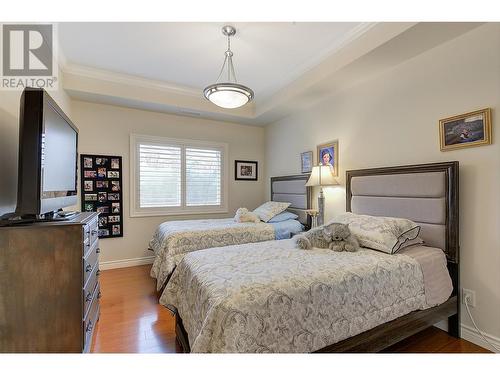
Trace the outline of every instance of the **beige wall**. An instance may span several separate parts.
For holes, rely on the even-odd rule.
[[[78,101],[73,101],[73,120],[79,128],[79,152],[115,155],[123,155],[123,174],[124,238],[101,239],[101,261],[109,261],[124,260],[152,256],[151,252],[147,250],[148,243],[157,225],[167,220],[192,219],[207,217],[226,217],[233,216],[236,209],[240,207],[254,208],[261,204],[264,196],[264,159],[264,130],[261,128],[173,115]],[[229,187],[228,191],[229,212],[225,214],[166,216],[131,218],[129,214],[130,205],[129,194],[130,186],[129,137],[131,133],[197,140],[209,140],[229,143]],[[255,160],[259,162],[259,180],[256,182],[234,181],[234,159]]]
[[[460,213],[461,281],[463,287],[476,291],[477,306],[473,310],[479,324],[489,334],[500,338],[500,144],[498,137],[500,118],[500,24],[490,24],[481,27],[445,44],[416,57],[395,68],[325,100],[299,115],[293,115],[266,127],[266,168],[267,176],[300,173],[299,152],[314,150],[317,144],[338,138],[340,151],[340,183],[344,185],[345,171],[350,169],[456,160],[460,161]],[[486,107],[493,107],[493,145],[440,153],[437,122],[441,118]],[[345,210],[345,188],[325,188],[327,219]],[[472,325],[463,313],[462,322]]]
[[[22,91],[12,91],[0,90],[0,215],[15,210],[17,195],[18,147],[20,98]],[[71,100],[61,87],[59,90],[48,92],[69,117],[71,118]],[[59,73],[59,77],[63,76]]]

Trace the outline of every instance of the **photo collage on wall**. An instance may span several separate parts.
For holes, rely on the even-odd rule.
[[[81,154],[81,202],[83,212],[95,212],[99,213],[99,219],[98,234],[99,238],[123,237],[122,175],[122,160],[121,156],[95,155]]]

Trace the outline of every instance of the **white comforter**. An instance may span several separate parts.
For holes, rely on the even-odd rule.
[[[293,240],[282,240],[222,248],[209,249],[187,254],[175,270],[160,299],[160,303],[172,309],[177,309],[188,335],[192,352],[311,352],[327,346],[419,309],[431,307],[426,298],[423,273],[418,261],[407,255],[390,255],[370,250],[363,250],[353,253],[339,253],[328,250],[316,249],[307,251],[294,248]],[[449,293],[433,298],[433,304],[442,303],[449,297]]]
[[[149,247],[155,252],[155,258],[151,272],[151,276],[157,279],[157,289],[160,290],[176,266],[185,254],[197,250],[224,246],[251,243],[271,240],[275,239],[275,230],[272,225],[264,223],[236,223],[232,217],[227,219],[186,220],[180,221],[170,221],[160,224],[150,242]]]

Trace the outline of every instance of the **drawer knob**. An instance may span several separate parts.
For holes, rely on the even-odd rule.
[[[85,269],[85,272],[90,272],[92,270],[92,266],[89,264],[88,264]]]
[[[99,291],[97,297],[97,299],[100,299],[102,295],[101,291]]]
[[[97,230],[92,230],[91,233],[93,236],[97,234]]]
[[[99,276],[101,272],[102,271],[98,270],[97,269],[96,276]]]
[[[90,292],[89,292],[86,297],[86,302],[89,302],[92,298],[92,296]]]
[[[96,252],[98,255],[101,251],[99,247],[97,249],[96,247]]]

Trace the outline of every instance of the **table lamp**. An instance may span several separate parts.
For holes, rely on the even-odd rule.
[[[324,203],[323,186],[339,185],[337,181],[333,175],[333,170],[332,166],[328,165],[324,166],[320,164],[318,166],[314,166],[311,173],[309,178],[305,186],[320,186],[320,193],[318,197],[318,209],[319,213],[317,221],[318,225],[324,225]]]

